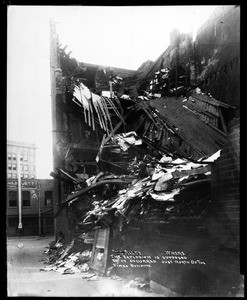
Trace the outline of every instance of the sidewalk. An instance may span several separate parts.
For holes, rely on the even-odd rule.
[[[35,237],[13,238],[8,238],[7,245],[7,264],[8,268],[7,272],[8,296],[66,296],[75,297],[109,296],[113,297],[118,296],[151,297],[160,297],[165,295],[153,293],[149,293],[133,288],[128,288],[124,286],[128,283],[123,280],[117,280],[107,277],[102,277],[94,281],[90,281],[87,279],[82,279],[83,273],[62,275],[59,273],[53,271],[43,272],[39,270],[45,266],[39,260],[45,257],[44,251],[51,241],[55,239],[51,236],[42,238],[33,236]],[[18,248],[19,244],[23,244],[22,248]]]

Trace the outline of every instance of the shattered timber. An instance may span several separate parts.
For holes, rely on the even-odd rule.
[[[192,37],[172,31],[170,46],[155,62],[146,62],[136,71],[84,63],[72,58],[60,44],[54,23],[51,22],[51,79],[53,126],[53,146],[54,168],[51,174],[54,180],[56,240],[47,251],[49,258],[44,262],[51,264],[42,271],[56,270],[64,274],[82,272],[84,277],[93,280],[98,276],[118,276],[132,280],[131,284],[140,288],[166,288],[181,296],[195,295],[226,296],[237,295],[243,288],[239,257],[239,108],[237,85],[239,68],[236,60],[239,56],[239,48],[232,51],[227,58],[221,58],[229,45],[215,42],[213,49],[196,52],[195,45],[200,49],[200,39],[210,34],[207,27],[202,27],[193,46]],[[148,266],[136,267],[118,259],[112,259],[113,252],[123,253],[144,253],[146,257],[158,257],[166,252],[183,253],[190,263],[155,263]],[[223,12],[219,11],[215,14],[216,22],[228,16],[231,23],[239,15],[239,7],[235,6]],[[212,68],[213,58],[219,62]],[[207,57],[207,64],[198,64]],[[229,38],[236,33],[229,30]],[[227,71],[231,82],[228,86]]]

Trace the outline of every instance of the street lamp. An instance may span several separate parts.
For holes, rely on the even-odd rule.
[[[39,236],[41,236],[41,212],[40,197],[41,185],[38,181],[37,183],[38,197],[37,194],[36,195],[35,190],[32,190],[32,198],[34,198],[38,200],[38,210],[39,226]]]
[[[22,224],[22,207],[21,190],[21,178],[20,161],[20,154],[18,151],[17,156],[17,169],[18,185],[18,205],[19,215],[19,219],[18,230],[20,230],[21,231],[23,227]]]

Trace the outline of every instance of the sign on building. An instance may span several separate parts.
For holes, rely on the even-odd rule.
[[[21,189],[37,189],[37,181],[33,180],[22,180],[21,183]],[[7,189],[17,189],[18,187],[18,180],[7,180]]]

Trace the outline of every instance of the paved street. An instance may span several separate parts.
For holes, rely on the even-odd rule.
[[[82,273],[78,274],[70,274],[62,275],[59,273],[53,271],[45,272],[40,271],[40,268],[47,266],[38,261],[42,258],[47,257],[44,253],[44,251],[51,241],[55,239],[52,237],[17,237],[15,238],[8,238],[7,243],[7,290],[8,296],[79,296],[83,297],[88,296],[125,296],[148,297],[160,297],[161,295],[153,293],[148,293],[132,288],[127,288],[123,286],[127,283],[126,282],[108,278],[102,278],[97,281],[87,281],[87,279],[82,279]]]

